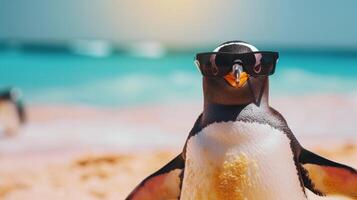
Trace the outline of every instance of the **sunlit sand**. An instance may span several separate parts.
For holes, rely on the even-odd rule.
[[[177,105],[159,105],[112,109],[96,108],[81,106],[32,106],[28,108],[30,121],[17,136],[10,138],[1,138],[0,143],[0,199],[74,199],[124,199],[129,192],[145,177],[159,168],[173,158],[181,149],[193,122],[201,110],[200,104],[196,102]],[[300,142],[306,147],[313,150],[326,157],[352,166],[357,169],[357,140],[353,120],[356,119],[357,107],[354,99],[346,100],[338,97],[325,99],[319,106],[310,102],[323,98],[313,97],[299,98],[290,100],[282,99],[273,100],[272,104],[285,116]],[[331,108],[335,104],[334,114],[327,116],[323,108]],[[320,198],[337,200],[345,199],[341,197]],[[310,199],[321,199],[309,193]],[[300,104],[305,108],[291,106]],[[337,107],[336,102],[345,102]],[[333,126],[327,123],[335,123]]]

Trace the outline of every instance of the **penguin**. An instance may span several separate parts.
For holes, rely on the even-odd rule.
[[[144,179],[129,195],[126,200],[155,200],[178,199],[187,200],[194,199],[217,200],[232,199],[241,200],[245,199],[254,200],[270,199],[279,200],[300,200],[307,199],[305,187],[319,196],[341,195],[357,200],[357,174],[356,169],[324,158],[304,148],[296,138],[282,115],[269,105],[269,76],[251,77],[241,70],[238,77],[231,71],[224,76],[203,76],[203,94],[204,100],[203,111],[199,116],[190,132],[183,149],[180,154],[156,172]],[[260,52],[256,47],[248,43],[240,41],[229,41],[218,46],[214,51],[220,53],[245,54],[243,53]]]
[[[0,91],[0,131],[1,133],[1,128],[5,135],[9,136],[13,135],[17,133],[20,126],[21,125],[23,125],[26,121],[26,117],[25,112],[24,105],[21,100],[21,92],[18,88],[10,87],[2,91]]]

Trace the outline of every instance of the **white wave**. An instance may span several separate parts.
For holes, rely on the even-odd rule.
[[[314,94],[333,93],[337,93],[356,94],[357,90],[357,79],[352,77],[337,76],[331,75],[326,75],[318,74],[296,68],[291,68],[283,70],[271,78],[271,89],[277,94],[289,95],[292,94]]]
[[[153,101],[158,102],[167,100],[190,99],[199,99],[201,92],[201,78],[197,75],[193,73],[175,71],[165,76],[166,75],[146,74],[138,74],[138,73],[119,76],[113,79],[105,80],[98,80],[69,87],[56,87],[40,90],[33,94],[30,98],[32,102],[69,103],[90,103],[108,105],[129,104],[136,103],[151,102]]]

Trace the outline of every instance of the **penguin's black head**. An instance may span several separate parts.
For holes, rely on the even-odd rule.
[[[267,103],[268,95],[268,75],[274,73],[275,65],[278,55],[276,52],[261,53],[251,53],[254,52],[259,52],[257,48],[245,42],[239,41],[231,41],[219,45],[213,52],[207,53],[197,54],[196,59],[196,63],[200,69],[203,75],[203,89],[205,102],[224,105],[243,105],[253,103],[259,105],[263,102]],[[268,69],[267,64],[262,64],[263,68],[259,68],[261,63],[267,63],[269,62],[273,62]],[[254,65],[249,63],[259,63]],[[266,61],[270,59],[272,61]]]

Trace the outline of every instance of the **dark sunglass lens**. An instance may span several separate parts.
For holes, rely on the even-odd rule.
[[[250,54],[246,54],[244,57],[244,65],[246,72],[252,76],[265,76],[270,75],[274,72],[275,60],[276,60],[272,54],[266,53],[254,53]]]
[[[212,69],[214,66],[215,59],[214,55],[208,54],[207,54],[203,56],[203,63],[202,70],[205,75],[211,75],[212,71]]]
[[[223,76],[230,72],[232,69],[233,62],[232,58],[233,59],[232,55],[228,54],[217,54],[216,56],[215,63],[218,67],[220,72],[219,71],[219,75]]]
[[[274,73],[275,64],[276,62],[276,58],[274,54],[266,53],[267,54],[263,54],[261,61],[261,64],[264,69],[265,72],[263,73],[266,75],[272,75],[270,74]]]
[[[254,55],[255,54],[249,53],[245,54],[240,57],[240,59],[242,62],[243,67],[246,72],[251,75],[254,75],[255,73],[253,69],[255,65],[256,61],[256,59]]]

